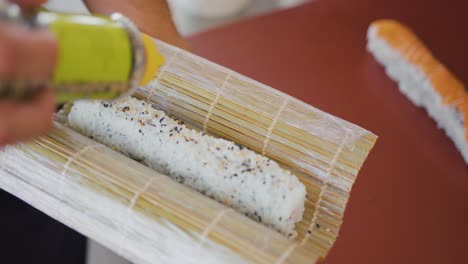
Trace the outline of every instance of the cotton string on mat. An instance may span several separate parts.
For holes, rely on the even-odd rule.
[[[30,142],[6,147],[0,151],[0,187],[19,197],[54,218],[102,244],[135,263],[312,263],[325,256],[337,237],[351,189],[358,172],[376,140],[376,135],[357,126],[328,114],[287,95],[213,63],[157,40],[158,48],[166,59],[166,64],[150,84],[137,90],[133,96],[151,103],[153,107],[183,121],[190,128],[237,143],[271,159],[298,177],[306,188],[307,197],[302,221],[296,224],[294,233],[288,237],[149,168],[77,132],[69,127],[67,115],[71,109],[65,109],[56,116],[53,128],[48,135]]]

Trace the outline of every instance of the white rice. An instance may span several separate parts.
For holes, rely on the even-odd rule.
[[[115,148],[129,156],[214,199],[225,204],[254,219],[287,235],[293,235],[295,224],[302,219],[306,195],[305,186],[290,172],[279,167],[277,163],[248,149],[227,140],[211,137],[187,128],[182,122],[172,119],[163,112],[152,108],[149,104],[133,98],[129,98],[115,102],[81,101],[75,102],[68,117],[72,127],[102,143]]]

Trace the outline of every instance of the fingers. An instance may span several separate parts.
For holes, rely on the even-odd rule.
[[[56,62],[58,49],[53,33],[45,29],[35,30],[34,31],[20,25],[16,25],[3,22],[0,26],[0,80],[22,80],[41,81],[50,79],[52,75]],[[3,100],[0,99],[0,146],[21,140],[25,140],[38,135],[44,134],[50,128],[52,121],[52,116],[55,109],[55,102],[53,94],[50,90],[44,90],[41,94],[37,95],[31,102],[22,102]],[[33,7],[45,1],[38,0],[15,1],[24,6]]]
[[[44,29],[32,31],[19,25],[0,24],[0,79],[14,79],[19,77],[31,80],[48,80],[52,74],[57,58],[57,46],[55,38],[52,32]]]
[[[13,143],[20,140],[26,140],[39,135],[45,134],[52,124],[52,118],[55,108],[55,102],[53,93],[47,88],[32,101],[26,104],[25,103],[4,101],[0,103],[0,146],[7,144]]]

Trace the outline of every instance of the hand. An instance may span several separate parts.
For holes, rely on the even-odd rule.
[[[21,77],[33,80],[48,80],[53,70],[56,59],[56,53],[57,47],[54,36],[51,32],[44,30],[38,30],[32,31],[20,26],[6,23],[0,23],[0,80],[7,80]],[[16,102],[12,101],[0,100],[0,146],[21,140],[25,140],[45,133],[50,128],[52,121],[52,116],[55,109],[55,101],[52,93],[48,88],[40,94],[31,101],[24,103]],[[34,7],[46,1],[43,0],[16,0],[18,4],[29,7]]]
[[[108,15],[113,12],[119,12],[131,19],[141,31],[153,37],[161,40],[184,49],[188,49],[188,46],[184,39],[180,36],[172,19],[168,5],[166,0],[127,0],[123,1],[119,0],[84,0],[85,4],[92,13],[100,13],[106,15]]]

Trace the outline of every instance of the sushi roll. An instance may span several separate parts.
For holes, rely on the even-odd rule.
[[[187,186],[232,208],[286,235],[294,235],[294,227],[302,218],[306,196],[306,189],[296,176],[283,169],[274,161],[232,142],[219,138],[212,137],[188,128],[180,121],[167,116],[163,111],[156,110],[149,104],[134,98],[126,98],[114,102],[78,101],[74,103],[68,116],[69,124],[78,131],[133,158]]]
[[[389,77],[398,83],[400,91],[408,97],[416,106],[423,107],[452,140],[462,155],[466,163],[468,163],[468,94],[463,84],[440,62],[432,55],[430,51],[410,29],[395,20],[379,20],[372,23],[368,29],[367,36],[367,48],[374,56],[378,62],[384,66]]]

